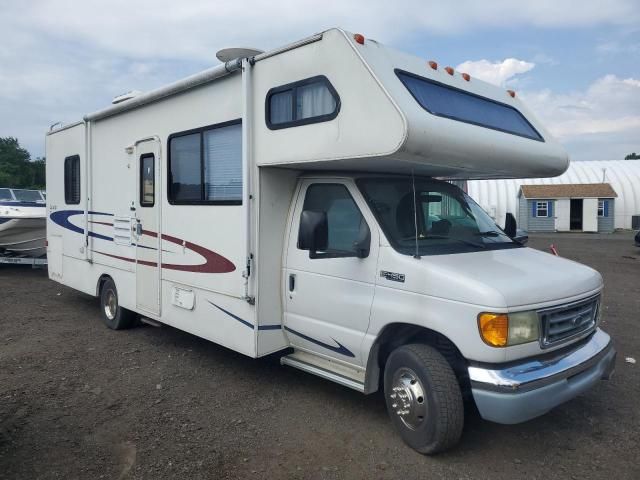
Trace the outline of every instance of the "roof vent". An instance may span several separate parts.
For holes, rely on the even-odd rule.
[[[249,58],[264,53],[264,51],[258,49],[250,48],[233,47],[231,48],[226,48],[219,50],[216,54],[217,59],[223,62],[227,62],[241,58]]]
[[[113,105],[118,104],[126,101],[136,97],[142,94],[142,92],[137,90],[133,90],[119,95],[113,98],[112,103]]]

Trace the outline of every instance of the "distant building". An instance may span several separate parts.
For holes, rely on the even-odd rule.
[[[617,194],[608,182],[596,184],[523,185],[520,188],[518,217],[520,227],[531,232],[554,231],[577,231],[610,233],[615,230],[614,223],[615,201]]]
[[[467,182],[467,191],[496,221],[500,225],[504,225],[504,219],[507,212],[513,213],[517,218],[519,227],[533,231],[540,229],[544,231],[562,231],[571,230],[572,203],[575,230],[592,231],[610,231],[614,229],[632,229],[632,216],[640,214],[640,160],[616,160],[612,161],[574,161],[563,175],[552,178],[494,180],[473,180]],[[533,216],[533,201],[548,202],[550,209],[544,218],[544,202],[540,206],[540,216]],[[551,193],[530,188],[534,186],[562,186],[562,189]],[[593,216],[594,202],[598,203],[598,212],[602,214],[594,221]],[[581,229],[578,222],[580,206],[584,209]],[[585,220],[585,208],[590,212]],[[605,217],[603,208],[607,209]]]

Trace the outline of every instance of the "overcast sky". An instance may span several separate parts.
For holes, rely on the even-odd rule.
[[[216,50],[228,46],[248,46],[269,49],[336,25],[419,56],[453,66],[488,81],[514,89],[568,149],[573,160],[619,159],[629,152],[640,152],[640,0],[541,0],[529,1],[499,0],[413,1],[409,0],[348,2],[340,1],[142,0],[73,1],[69,0],[0,0],[0,137],[15,136],[35,157],[44,155],[44,134],[51,123],[77,121],[86,113],[105,107],[115,95],[131,90],[149,90],[214,65]]]

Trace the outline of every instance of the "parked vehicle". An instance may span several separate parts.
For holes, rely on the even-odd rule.
[[[131,327],[136,314],[173,326],[255,358],[283,350],[281,362],[367,394],[383,389],[391,420],[407,444],[422,453],[436,453],[457,443],[464,423],[463,398],[475,402],[483,418],[505,424],[529,420],[590,388],[613,371],[615,354],[608,335],[599,328],[602,276],[586,266],[525,247],[512,239],[517,233],[513,217],[504,231],[463,191],[442,179],[557,176],[567,169],[566,153],[514,94],[422,59],[399,53],[361,35],[332,29],[271,52],[228,50],[221,55],[226,63],[162,88],[124,100],[47,134],[48,248],[50,278],[99,298],[104,322],[112,330]]]
[[[46,252],[45,242],[46,238],[46,212],[44,192],[37,190],[6,188],[0,188],[0,256],[21,256],[38,257],[43,256]]]
[[[640,246],[640,231],[636,233],[635,238],[635,244],[636,246]]]

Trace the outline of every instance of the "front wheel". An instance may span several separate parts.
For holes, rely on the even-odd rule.
[[[129,328],[133,326],[136,320],[136,316],[135,312],[125,309],[119,305],[118,294],[114,281],[109,277],[104,283],[101,290],[100,295],[102,319],[106,326],[113,330],[117,330]]]
[[[443,356],[432,347],[422,344],[410,344],[398,348],[391,353],[386,364],[384,376],[384,387],[387,409],[393,424],[407,444],[419,452],[425,454],[432,454],[446,450],[459,442],[464,422],[464,410],[461,390],[452,368]]]

